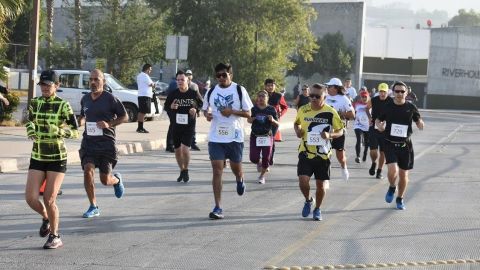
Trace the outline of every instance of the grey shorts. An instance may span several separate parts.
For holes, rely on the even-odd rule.
[[[224,160],[229,159],[231,162],[238,163],[242,162],[243,150],[245,144],[237,142],[223,143],[209,142],[208,145],[210,160]]]

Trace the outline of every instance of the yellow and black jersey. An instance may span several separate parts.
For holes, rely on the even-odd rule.
[[[320,110],[314,110],[311,108],[311,104],[306,104],[299,109],[296,117],[295,124],[300,125],[304,133],[298,149],[299,153],[304,153],[310,159],[319,156],[327,160],[331,154],[331,144],[330,140],[321,139],[320,133],[324,131],[328,132],[332,132],[343,128],[343,124],[336,110],[332,107],[326,104]]]

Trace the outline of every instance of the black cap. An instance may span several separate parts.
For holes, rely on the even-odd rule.
[[[52,70],[46,70],[41,72],[39,84],[44,84],[51,85],[55,83],[58,83],[59,80],[57,74]]]

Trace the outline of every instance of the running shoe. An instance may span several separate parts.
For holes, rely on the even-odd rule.
[[[396,189],[395,185],[394,187],[389,187],[389,188],[385,196],[385,200],[387,203],[391,203],[393,200]]]
[[[181,171],[179,177],[177,178],[177,182],[182,182],[183,180],[183,171]]]
[[[360,157],[357,156],[355,159],[355,161],[356,163],[360,163]]]
[[[50,232],[50,226],[48,218],[47,220],[42,219],[42,224],[40,228],[39,233],[40,237],[43,237],[41,238],[48,236]]]
[[[375,175],[376,164],[377,163],[373,162],[369,170],[369,173],[371,176]]]
[[[182,171],[183,175],[182,177],[184,182],[187,183],[190,179],[189,180],[189,175],[188,170],[184,170]]]
[[[117,172],[118,173],[114,173],[114,175],[119,181],[118,183],[114,185],[114,189],[115,195],[117,198],[121,198],[123,195],[125,190],[121,174]]]
[[[313,197],[312,199],[311,197],[309,201],[305,201],[304,206],[302,210],[302,217],[308,217],[310,215],[312,204],[313,206],[314,201]]]
[[[145,129],[137,129],[136,132],[139,133],[148,133],[150,132]]]
[[[260,177],[259,175],[258,182],[260,184],[265,184],[265,177],[263,176]]]
[[[191,150],[196,151],[200,151],[200,147],[199,149],[198,145],[194,144],[192,145],[191,146]]]
[[[216,206],[215,206],[212,212],[210,212],[209,217],[211,219],[222,219],[224,218],[223,211],[222,209]]]
[[[349,172],[347,168],[342,168],[342,179],[343,177],[344,181],[348,181],[349,179]]]
[[[63,246],[63,243],[59,235],[56,235],[50,234],[47,241],[46,242],[43,247],[45,249],[55,249]]]
[[[367,156],[367,155],[365,152],[362,159],[363,162],[366,162]]]
[[[236,190],[237,188],[237,193],[240,197],[241,196],[244,194],[246,188],[243,178],[240,182],[238,181],[237,180],[237,185]]]
[[[382,170],[381,169],[377,169],[376,176],[377,179],[383,179]]]
[[[317,221],[321,221],[322,219],[321,211],[320,208],[315,208],[313,211],[313,219]]]
[[[89,209],[83,214],[83,217],[86,218],[90,218],[100,216],[100,212],[98,206],[90,205]]]
[[[399,210],[405,210],[406,208],[404,203],[403,198],[401,198],[397,197],[396,200],[396,208]]]

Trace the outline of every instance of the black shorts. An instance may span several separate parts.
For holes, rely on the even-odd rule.
[[[299,160],[297,166],[297,176],[303,176],[301,175],[312,177],[310,176],[314,175],[316,180],[330,180],[330,159],[324,159],[320,157],[316,157],[312,159],[308,159],[305,154],[301,153],[299,155]]]
[[[30,159],[30,162],[29,169],[41,171],[45,172],[50,171],[62,173],[65,173],[67,169],[67,160],[55,161],[39,161],[34,159]]]
[[[373,150],[380,149],[383,153],[385,146],[384,132],[380,132],[373,127],[375,126],[371,126],[369,129],[369,146],[371,150]]]
[[[332,148],[337,150],[342,151],[344,150],[345,142],[345,134],[341,135],[343,136],[333,139],[332,138],[331,146],[332,144]]]
[[[184,146],[190,147],[191,145],[192,139],[194,132],[192,128],[176,128],[174,125],[172,134],[173,140],[174,148],[179,148],[181,144],[186,145]]]
[[[152,102],[150,97],[144,96],[139,96],[138,98],[139,112],[142,113],[147,114],[151,112],[151,102]]]
[[[82,156],[80,156],[81,160],[82,169],[84,170],[86,165],[90,163],[95,165],[95,168],[99,168],[100,173],[106,174],[110,174],[116,165],[117,161],[117,160],[113,159],[110,157],[103,155],[98,154],[96,155],[90,155],[86,154]]]
[[[386,164],[397,163],[399,168],[405,170],[409,170],[413,168],[414,162],[414,154],[413,147],[411,141],[403,143],[393,143],[389,141],[385,140],[385,147],[384,152],[385,154]]]

